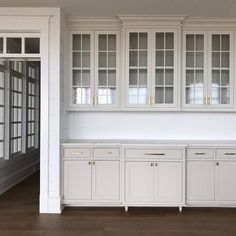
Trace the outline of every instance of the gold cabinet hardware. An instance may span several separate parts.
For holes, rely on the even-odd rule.
[[[212,102],[212,101],[211,97],[208,97],[208,105],[211,106]]]
[[[155,163],[156,168],[158,165],[158,163]]]
[[[92,164],[95,165],[95,164],[94,160]]]
[[[91,162],[88,162],[88,165],[91,165]]]
[[[204,100],[205,107],[206,106],[208,105],[208,97],[205,97]]]
[[[151,96],[148,96],[148,105],[151,105]]]
[[[82,152],[72,152],[72,155],[82,155],[84,153]]]
[[[144,155],[148,155],[159,156],[164,156],[166,154],[164,153],[144,153]]]
[[[219,162],[217,162],[216,165],[219,166]]]
[[[196,152],[198,153],[194,153],[197,155],[206,155],[206,153]]]
[[[155,166],[154,165],[154,163],[151,163],[151,167]]]
[[[155,104],[155,96],[152,96],[151,99],[152,106],[153,105]]]

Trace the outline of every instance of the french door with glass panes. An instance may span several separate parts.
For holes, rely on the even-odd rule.
[[[163,108],[177,108],[177,38],[177,31],[173,30],[127,30],[127,57],[126,84],[127,88],[126,93],[126,107]]]
[[[183,68],[184,90],[183,103],[186,108],[214,109],[215,108],[233,108],[233,92],[232,71],[233,59],[232,55],[233,51],[233,36],[232,32],[212,32],[206,31],[200,32],[192,32],[186,31],[183,35]]]
[[[76,32],[70,34],[70,58],[69,62],[71,70],[70,73],[70,78],[71,84],[69,96],[70,107],[75,108],[87,108],[91,109],[96,108],[113,108],[119,106],[119,98],[118,89],[119,85],[118,78],[119,46],[119,39],[118,32],[105,31],[107,32],[90,31],[92,32]]]

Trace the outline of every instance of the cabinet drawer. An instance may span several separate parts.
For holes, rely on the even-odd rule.
[[[94,157],[97,158],[105,158],[103,157],[107,158],[105,157],[112,158],[117,158],[121,155],[120,154],[119,148],[94,148]]]
[[[167,158],[180,159],[182,158],[182,150],[174,149],[126,149],[125,152],[125,157],[128,158],[159,158],[163,159]]]
[[[64,157],[68,158],[79,157],[84,157],[82,158],[90,157],[90,149],[88,148],[75,148],[71,149],[64,149]]]
[[[231,149],[227,148],[229,149],[217,149],[216,152],[216,158],[219,159],[236,159],[236,149]]]
[[[214,149],[206,148],[200,149],[196,148],[198,149],[193,148],[195,149],[187,149],[187,158],[191,158],[202,159],[213,159],[214,157]]]

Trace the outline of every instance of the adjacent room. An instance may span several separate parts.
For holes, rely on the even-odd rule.
[[[100,0],[50,0],[0,0],[0,236],[19,235],[64,235],[124,235],[215,235],[236,235],[236,18],[236,0]]]

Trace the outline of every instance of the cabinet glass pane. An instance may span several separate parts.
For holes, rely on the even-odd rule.
[[[220,84],[220,71],[218,70],[213,70],[212,73],[212,87],[215,87],[220,86],[221,82]]]
[[[22,52],[22,39],[20,38],[7,38],[7,53],[14,53],[18,54]]]
[[[81,53],[79,52],[73,52],[73,67],[81,67]]]
[[[147,49],[147,44],[148,46],[147,41],[147,33],[139,33],[139,49]]]
[[[221,50],[224,51],[229,51],[230,49],[229,40],[230,42],[229,35],[221,35]]]
[[[156,33],[156,49],[164,49],[164,33]]]
[[[164,69],[156,69],[156,83],[155,81],[156,85],[164,85]]]
[[[73,37],[73,48],[71,49],[76,50],[81,50],[81,35],[80,34],[76,35],[78,34],[74,34]]]
[[[165,56],[165,66],[173,66],[174,60],[174,52],[172,51],[166,51]]]
[[[230,98],[230,91],[228,87],[226,88],[221,88],[221,104],[229,104]]]
[[[203,70],[197,70],[195,71],[196,83],[195,81],[196,85],[198,85],[199,87],[199,85],[203,86],[204,81],[203,74]]]
[[[193,34],[190,34],[186,35],[186,51],[194,51],[194,35]]]
[[[229,80],[229,71],[227,70],[222,70],[221,73],[221,86],[229,86],[230,85]]]
[[[156,66],[162,66],[160,67],[164,66],[164,51],[156,51]]]
[[[155,103],[159,104],[163,104],[164,102],[164,87],[156,87],[155,90]]]
[[[220,51],[221,47],[220,40],[220,35],[212,35],[212,50],[215,51]]]
[[[130,66],[138,66],[138,51],[131,51],[130,54]]]
[[[186,67],[192,68],[193,66],[194,68],[194,53],[190,52],[187,52],[186,55]]]
[[[99,51],[106,51],[107,49],[107,35],[103,34],[101,35],[99,35]]]
[[[221,67],[228,68],[229,68],[229,52],[222,52],[221,55]]]
[[[81,70],[73,70],[73,86],[81,86]]]
[[[83,34],[82,37],[82,50],[87,51],[85,50],[90,50],[90,35],[86,34]]]
[[[140,51],[139,54],[139,66],[142,67],[146,67],[147,65],[147,51]]]
[[[204,36],[202,35],[196,35],[196,51],[203,51],[204,49]]]
[[[173,87],[166,87],[165,90],[165,103],[168,104],[173,103]]]
[[[168,49],[174,49],[174,33],[166,33],[166,41],[165,48]]]
[[[187,70],[186,73],[186,86],[194,86],[195,82],[194,84],[194,70]]]
[[[82,55],[82,67],[89,68],[90,66],[90,53],[88,52],[83,52]]]
[[[173,69],[166,69],[165,72],[165,85],[173,85],[174,81],[174,73]]]
[[[129,37],[130,43],[129,42],[130,49],[138,49],[138,33],[130,33],[130,39]]]
[[[105,52],[99,52],[99,68],[105,68],[107,65],[107,53]]]
[[[98,46],[99,44],[98,51],[98,89],[97,93],[98,97],[98,104],[102,105],[115,104],[116,102],[116,35],[112,34],[100,34],[98,37]]]
[[[196,52],[196,62],[195,67],[199,68],[203,68],[204,66],[204,56],[203,52]]]
[[[111,51],[116,51],[116,35],[108,35],[108,50]]]
[[[128,103],[131,104],[146,104],[147,100],[147,73],[148,59],[147,55],[148,43],[148,34],[139,32],[137,33],[130,33],[129,36],[129,82],[128,99]]]

